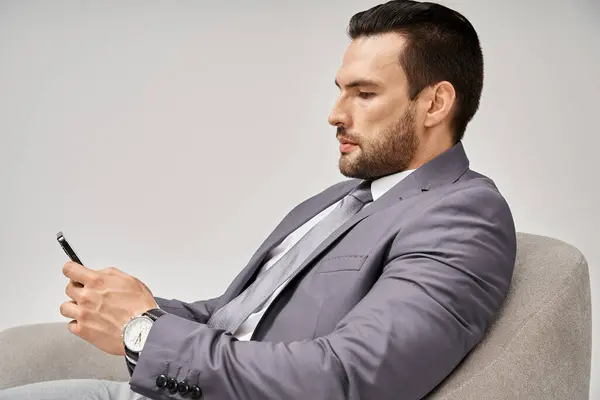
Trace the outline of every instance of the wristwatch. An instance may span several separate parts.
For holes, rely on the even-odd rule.
[[[139,315],[132,317],[129,322],[125,324],[122,336],[127,360],[135,365],[144,346],[152,326],[157,319],[166,313],[165,311],[159,308],[151,309]]]

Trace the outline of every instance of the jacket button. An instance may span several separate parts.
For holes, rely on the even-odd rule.
[[[167,380],[166,387],[170,393],[174,393],[177,392],[178,388],[178,382],[174,379],[169,377]]]
[[[192,386],[190,389],[191,398],[196,399],[201,399],[202,397],[202,393],[201,389],[197,386]]]
[[[161,375],[156,378],[156,386],[160,388],[164,388],[166,386],[167,382],[167,378],[165,375]]]
[[[182,395],[188,393],[186,392],[190,391],[190,387],[187,382],[183,381],[178,384],[178,390]]]

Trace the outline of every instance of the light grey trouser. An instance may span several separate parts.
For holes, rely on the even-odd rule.
[[[71,380],[60,380],[35,383],[3,390],[0,390],[0,400],[144,400],[148,398],[131,391],[131,390],[128,382],[116,382],[104,380],[86,379],[75,379]]]

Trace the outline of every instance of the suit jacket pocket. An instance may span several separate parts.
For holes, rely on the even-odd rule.
[[[345,255],[341,256],[333,256],[327,257],[320,261],[316,267],[315,274],[329,273],[333,272],[342,271],[356,271],[360,269],[364,263],[367,256],[365,255]]]

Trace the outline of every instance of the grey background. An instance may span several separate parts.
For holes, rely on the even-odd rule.
[[[297,203],[342,178],[337,169],[338,152],[334,129],[327,124],[327,117],[338,92],[332,82],[348,42],[344,32],[350,15],[379,3],[367,0],[250,2],[148,1],[13,1],[0,1],[0,299],[3,309],[0,329],[25,323],[66,321],[58,312],[67,282],[60,270],[66,259],[55,240],[55,233],[62,229],[87,266],[97,269],[114,266],[143,280],[156,295],[191,301],[219,295],[278,221]],[[511,1],[452,0],[443,2],[467,15],[479,32],[485,54],[486,76],[481,108],[469,128],[464,142],[474,169],[492,176],[512,206],[518,230],[556,237],[576,245],[586,256],[591,268],[594,321],[593,376],[600,376],[600,249],[598,240],[598,98],[600,91],[600,4],[597,0]],[[600,398],[600,379],[592,378],[592,399]]]

